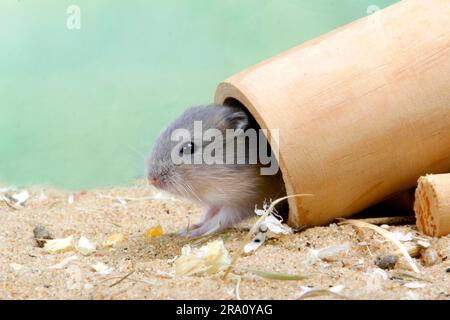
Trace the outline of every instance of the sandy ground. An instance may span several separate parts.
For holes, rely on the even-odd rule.
[[[71,193],[43,188],[28,189],[30,197],[23,208],[17,210],[0,201],[0,299],[238,299],[297,299],[309,288],[320,290],[310,299],[450,299],[450,236],[432,239],[418,233],[415,226],[390,226],[387,230],[411,236],[403,242],[411,247],[419,240],[428,242],[438,255],[434,265],[427,265],[420,253],[413,259],[423,274],[415,274],[402,256],[392,270],[382,270],[373,263],[376,257],[397,252],[396,247],[374,231],[346,225],[335,225],[313,228],[290,235],[272,235],[256,252],[243,256],[238,260],[235,271],[224,281],[220,274],[184,276],[174,276],[173,258],[180,255],[181,248],[190,241],[173,233],[200,218],[201,210],[187,201],[155,196],[155,191],[138,186],[130,188],[91,191],[74,194],[73,201],[69,201]],[[49,254],[37,246],[33,236],[33,228],[41,223],[57,238],[73,235],[77,239],[82,235],[97,244],[98,250],[93,254],[85,257],[76,251],[54,254]],[[243,225],[208,239],[191,240],[192,247],[199,247],[212,240],[222,239],[231,256],[235,253],[253,222],[249,221]],[[264,271],[294,274],[311,275],[307,279],[298,281],[269,280],[248,272],[249,268]],[[337,245],[348,245],[348,251],[326,260],[313,259],[313,251]],[[117,233],[126,235],[129,240],[116,247],[105,249],[100,245],[110,236]],[[159,224],[165,232],[161,236],[145,238],[143,232]],[[96,272],[91,266],[100,262],[111,268],[107,274]],[[340,296],[323,291],[332,287]]]

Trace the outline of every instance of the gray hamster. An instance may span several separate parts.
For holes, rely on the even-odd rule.
[[[253,121],[244,111],[236,107],[217,105],[210,105],[189,108],[160,134],[147,161],[148,181],[158,188],[173,194],[187,198],[202,205],[204,209],[204,217],[199,223],[190,226],[188,230],[183,230],[181,234],[197,237],[218,232],[230,227],[249,217],[254,216],[255,206],[262,207],[265,201],[274,200],[286,194],[280,170],[275,175],[261,175],[260,169],[265,166],[257,158],[256,164],[250,157],[251,152],[260,147],[239,136],[244,135],[254,126]],[[220,133],[227,137],[222,140],[218,139],[205,139],[205,136],[195,136],[195,123],[201,123],[203,132],[208,132],[209,128],[216,133]],[[211,154],[224,161],[208,164],[204,161],[196,162],[193,158],[205,156],[207,151],[216,148]],[[227,129],[239,130],[230,138],[226,135]],[[233,151],[227,152],[225,145],[231,143],[235,146]],[[181,163],[174,161],[174,156],[188,161]],[[185,132],[175,141],[174,136],[178,132]],[[245,153],[238,153],[237,150],[245,150]],[[223,151],[221,156],[218,150]]]

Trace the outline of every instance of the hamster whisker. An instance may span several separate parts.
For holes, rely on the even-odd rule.
[[[147,157],[148,156],[139,151],[135,148],[130,145],[123,145],[124,148],[133,153],[133,155],[139,159],[140,160],[145,160]]]
[[[186,188],[186,186],[182,183],[177,183],[172,185],[177,194],[184,195],[185,198],[187,194],[188,195],[192,193]]]
[[[182,183],[181,183],[174,188],[181,194],[190,194],[190,193]],[[181,187],[181,191],[180,189],[179,187]]]
[[[189,189],[191,194],[195,196],[199,201],[200,203],[204,203],[203,202],[197,194],[189,183],[185,183],[184,185]]]
[[[200,198],[198,196],[188,184],[183,184],[183,188],[185,189],[188,194],[190,194],[195,197],[198,201],[202,202]]]

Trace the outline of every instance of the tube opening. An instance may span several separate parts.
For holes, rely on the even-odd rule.
[[[223,105],[230,107],[238,108],[244,112],[245,112],[249,119],[250,124],[250,128],[252,128],[258,131],[261,127],[253,115],[249,111],[245,106],[245,105],[238,100],[234,98],[229,97],[224,100]],[[288,216],[289,212],[289,206],[288,201],[284,201],[276,207],[277,212],[282,215],[284,221],[287,221]],[[281,181],[282,181],[282,185],[279,186],[283,191],[281,197],[286,196],[286,185],[281,168],[279,162],[278,158],[274,161],[277,161],[278,171],[277,176],[278,174]],[[267,149],[268,154],[272,154],[272,149],[270,145],[270,139],[266,136],[268,147],[268,151]],[[276,200],[275,198],[271,200]]]

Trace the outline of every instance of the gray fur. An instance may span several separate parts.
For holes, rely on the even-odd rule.
[[[220,231],[236,224],[246,218],[253,216],[255,205],[261,207],[264,201],[281,197],[285,193],[280,171],[276,176],[260,176],[260,164],[235,164],[185,164],[175,165],[171,159],[171,150],[178,142],[171,142],[171,134],[176,129],[183,128],[193,132],[194,121],[203,121],[203,130],[214,128],[223,132],[227,129],[247,129],[249,125],[249,119],[243,111],[232,107],[216,105],[189,108],[177,119],[168,126],[160,135],[148,160],[148,175],[162,180],[164,184],[163,190],[185,197],[202,204],[206,208],[205,219],[190,230],[190,235],[194,237]],[[198,144],[204,141],[193,141]]]

